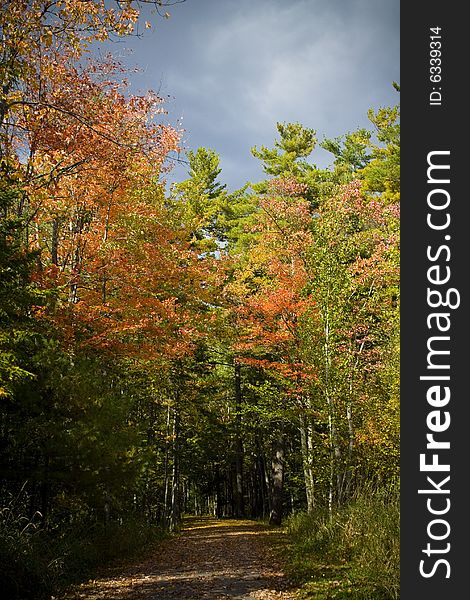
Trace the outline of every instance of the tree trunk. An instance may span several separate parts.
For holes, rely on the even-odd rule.
[[[307,502],[307,511],[312,512],[315,506],[314,487],[313,458],[313,451],[312,428],[311,424],[306,416],[301,414],[300,421],[300,437],[305,489]]]
[[[241,387],[241,379],[240,366],[237,362],[235,365],[235,399],[236,421],[235,458],[235,512],[235,517],[243,517],[245,513],[243,489],[243,443],[241,433],[241,404],[242,400]]]
[[[280,525],[282,521],[283,511],[283,494],[284,472],[284,441],[282,431],[276,437],[274,442],[272,462],[272,496],[271,511],[269,523],[273,525]]]
[[[170,405],[168,405],[167,410],[166,435],[166,444],[164,464],[164,500],[163,519],[164,527],[168,526],[169,514],[170,514],[169,497],[170,480],[169,477],[169,461],[170,447],[169,443],[170,429]]]
[[[223,515],[224,509],[224,504],[222,491],[220,470],[217,465],[215,472],[215,480],[216,502],[216,517],[220,519]]]
[[[55,218],[52,223],[51,251],[51,261],[56,267],[58,264],[58,249],[59,243],[58,239],[59,235],[59,225],[58,218]]]
[[[178,523],[181,515],[180,496],[180,484],[179,461],[179,415],[176,406],[174,410],[173,431],[173,470],[172,474],[171,497],[170,528],[170,530],[174,530]]]
[[[255,477],[255,490],[254,490],[256,506],[255,507],[254,516],[259,517],[263,517],[269,513],[268,501],[267,499],[268,495],[267,491],[265,475],[265,461],[259,437],[256,438],[256,451],[257,453],[255,466],[256,470]]]

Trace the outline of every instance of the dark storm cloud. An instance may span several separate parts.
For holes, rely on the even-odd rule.
[[[337,136],[367,124],[367,108],[398,103],[398,96],[392,86],[392,81],[399,81],[399,0],[235,0],[187,0],[171,9],[171,19],[163,21],[147,16],[155,24],[152,32],[122,45],[133,49],[132,62],[140,65],[145,71],[133,80],[134,89],[160,89],[161,93],[170,95],[168,119],[173,122],[182,117],[186,147],[210,146],[221,154],[222,178],[233,188],[241,186],[245,181],[259,179],[262,175],[258,162],[249,153],[253,145],[272,145],[276,135],[276,121],[297,121],[316,130],[319,138]],[[320,149],[315,152],[313,160],[322,167],[329,163],[331,157]],[[173,177],[184,178],[184,171],[177,169]]]

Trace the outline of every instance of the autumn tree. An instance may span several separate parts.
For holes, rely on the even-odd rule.
[[[372,133],[362,130],[338,140],[324,143],[335,154],[335,167],[330,173],[317,169],[305,161],[314,144],[314,133],[297,125],[277,127],[282,137],[273,149],[254,149],[254,154],[264,161],[266,173],[278,176],[254,186],[257,195],[251,197],[251,217],[242,221],[245,243],[238,248],[236,275],[227,288],[233,292],[241,327],[239,346],[247,353],[245,359],[275,370],[284,379],[283,388],[296,412],[295,420],[299,429],[307,504],[309,510],[318,502],[343,503],[360,476],[359,472],[373,455],[379,442],[373,421],[385,423],[374,414],[377,400],[390,394],[387,408],[382,404],[381,414],[388,414],[390,437],[383,440],[392,464],[391,446],[397,447],[396,428],[396,380],[388,393],[381,384],[383,372],[391,375],[389,365],[396,364],[398,297],[398,208],[384,192],[395,178],[393,169],[397,140],[396,109],[385,110],[372,122],[380,123],[378,141],[372,141]],[[381,184],[377,184],[376,172],[384,178]],[[286,404],[285,417],[290,413]],[[361,184],[354,177],[362,177]]]
[[[188,352],[196,325],[190,321],[204,294],[202,282],[210,275],[180,233],[181,225],[165,206],[163,184],[159,181],[168,153],[177,148],[178,132],[158,121],[163,114],[160,99],[150,92],[146,97],[130,96],[116,80],[123,75],[119,65],[110,60],[98,65],[84,59],[83,52],[91,41],[131,32],[139,14],[132,4],[107,8],[99,2],[79,3],[7,2],[2,7],[2,169],[9,169],[10,183],[2,191],[2,240],[6,240],[1,269],[9,274],[8,291],[17,290],[4,310],[7,329],[33,316],[48,334],[49,342],[26,350],[28,361],[20,361],[20,353],[5,345],[5,369],[2,377],[6,393],[21,397],[2,448],[8,461],[15,455],[18,477],[29,481],[30,509],[40,508],[44,521],[62,493],[85,501],[92,507],[111,506],[105,498],[117,497],[109,479],[119,472],[130,485],[138,480],[139,462],[126,459],[142,444],[140,421],[130,426],[136,401],[142,402],[141,394],[129,389],[154,356],[153,370],[166,369],[164,357],[178,357]],[[36,310],[34,289],[47,293],[48,302]],[[13,390],[12,383],[16,378],[22,385]],[[63,469],[71,474],[61,480]],[[22,445],[22,457],[14,453]],[[20,335],[25,346],[26,333]]]

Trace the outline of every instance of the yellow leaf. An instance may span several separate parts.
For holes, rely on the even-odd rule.
[[[52,33],[50,30],[46,30],[42,37],[42,40],[46,47],[50,47],[52,45],[52,41],[53,39]]]

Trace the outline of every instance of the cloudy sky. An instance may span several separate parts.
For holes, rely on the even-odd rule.
[[[128,65],[140,65],[142,72],[131,77],[133,91],[157,90],[168,97],[166,121],[184,126],[184,146],[193,149],[203,146],[215,149],[221,155],[222,179],[231,190],[240,187],[247,181],[256,181],[263,177],[259,161],[251,156],[249,148],[263,144],[271,147],[277,135],[276,122],[299,122],[316,130],[320,141],[325,137],[334,137],[368,124],[367,109],[398,103],[398,95],[391,83],[399,80],[399,0],[187,0],[170,8],[171,17],[165,20],[152,15],[147,7],[143,16],[153,23],[152,29],[143,31],[143,37],[125,40],[111,47]],[[331,163],[331,155],[318,148],[312,156],[312,162],[323,167]],[[180,165],[169,179],[182,180],[186,175],[186,169]]]

